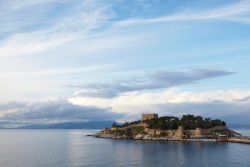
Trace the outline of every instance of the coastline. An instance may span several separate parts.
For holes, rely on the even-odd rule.
[[[125,138],[110,136],[98,136],[95,134],[91,135],[86,135],[89,137],[104,138],[108,139],[123,140],[136,140],[153,141],[168,141],[185,142],[220,142],[224,143],[228,142],[233,143],[250,144],[250,138],[246,137],[240,138],[229,138],[225,140],[215,139],[201,139],[203,138],[197,139],[175,139],[160,137],[162,138],[143,138],[137,139],[139,138]]]
[[[232,138],[228,139],[228,142],[237,143],[250,144],[250,138]]]

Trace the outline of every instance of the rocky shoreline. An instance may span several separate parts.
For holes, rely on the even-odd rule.
[[[130,126],[119,128],[107,128],[101,131],[97,132],[94,136],[100,138],[104,138],[119,139],[124,140],[128,139],[137,140],[143,140],[164,141],[228,141],[226,140],[230,137],[227,136],[237,136],[236,132],[234,132],[230,130],[225,127],[218,127],[211,129],[203,130],[199,128],[198,128],[194,130],[185,130],[181,127],[175,130],[161,130],[145,128],[143,124],[139,124],[137,125]],[[219,131],[223,134],[228,134],[226,135],[222,135],[217,133],[215,133]]]
[[[98,135],[100,134],[96,135],[97,134],[91,136],[93,136],[99,138],[107,138],[111,139],[126,140],[143,140],[160,141],[216,141],[216,139],[176,139],[165,137],[153,137],[149,135],[138,134],[134,137],[122,136],[117,136],[109,134],[103,135]]]
[[[250,144],[250,138],[246,137],[233,137],[222,140],[217,138],[198,138],[180,139],[164,137],[154,137],[147,135],[141,134],[137,134],[137,135],[133,137],[123,136],[118,136],[110,134],[101,134],[101,136],[98,132],[98,134],[88,135],[86,136],[90,136],[99,138],[103,138],[121,140],[139,140],[156,141],[176,141],[193,142],[230,142],[235,143]]]

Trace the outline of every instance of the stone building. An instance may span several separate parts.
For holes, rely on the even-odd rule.
[[[152,113],[150,114],[142,114],[142,116],[141,120],[144,121],[152,119],[157,119],[158,118],[158,114]]]

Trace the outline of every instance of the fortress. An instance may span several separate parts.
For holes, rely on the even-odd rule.
[[[181,140],[185,138],[202,138],[203,136],[204,135],[208,133],[200,128],[197,128],[193,130],[186,130],[181,126],[179,126],[177,130],[162,130],[148,129],[146,124],[146,127],[145,124],[141,123],[146,129],[145,129],[149,134],[154,135],[159,135],[163,133],[166,133],[173,138],[179,140]],[[141,121],[145,121],[153,119],[158,119],[158,114],[152,113],[148,113],[150,114],[142,114],[141,117]]]
[[[180,118],[172,116],[168,116],[158,117],[158,114],[152,113],[151,113],[141,115],[141,120],[136,121],[127,123],[123,125],[114,125],[110,128],[106,128],[99,132],[97,132],[96,137],[110,138],[119,139],[125,139],[148,140],[163,140],[186,141],[193,141],[202,140],[209,141],[207,140],[216,141],[228,141],[233,139],[233,137],[239,137],[241,135],[227,128],[225,122],[220,120],[213,120],[209,118],[203,118],[200,116],[188,115],[184,115]]]

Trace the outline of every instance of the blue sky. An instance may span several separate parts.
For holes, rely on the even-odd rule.
[[[195,0],[185,1],[157,0],[135,0],[131,1],[119,0],[84,0],[80,1],[32,0],[19,1],[15,0],[5,1],[0,1],[0,93],[0,121],[4,124],[48,123],[52,122],[85,121],[93,120],[108,112],[106,119],[114,119],[121,121],[128,119],[136,119],[141,112],[157,112],[163,115],[178,115],[188,113],[200,114],[206,116],[224,118],[234,123],[247,122],[250,117],[249,109],[250,83],[249,72],[250,54],[250,0],[217,0],[201,1]],[[60,118],[48,115],[55,112],[55,108],[63,112]],[[37,115],[37,118],[30,118],[26,115]],[[43,111],[45,107],[50,108],[49,112]],[[81,114],[81,119],[75,119]],[[77,114],[71,110],[78,110]],[[94,108],[92,113],[89,108]]]

